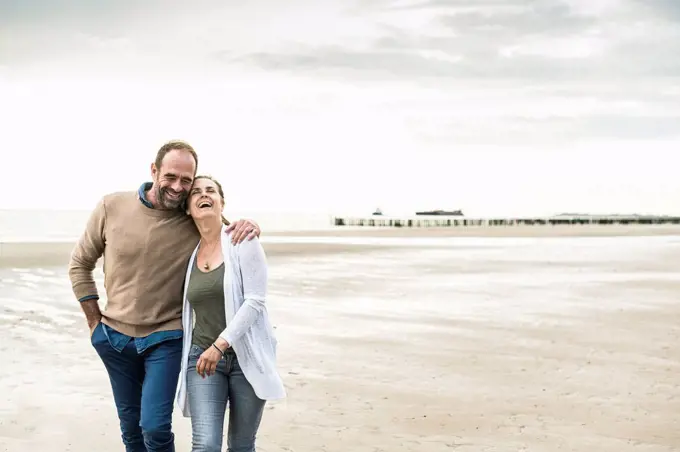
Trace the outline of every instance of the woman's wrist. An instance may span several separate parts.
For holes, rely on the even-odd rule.
[[[225,352],[220,347],[215,344],[217,343],[213,343],[212,346],[214,348],[223,356]]]
[[[228,342],[219,336],[216,341],[212,344],[216,347],[224,354],[227,351],[230,346]]]

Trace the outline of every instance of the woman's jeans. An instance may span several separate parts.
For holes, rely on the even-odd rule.
[[[254,452],[256,435],[260,424],[265,405],[265,401],[258,398],[241,370],[236,356],[231,350],[219,361],[214,375],[203,378],[196,371],[197,360],[205,350],[193,344],[189,354],[187,382],[187,391],[191,414],[192,434],[192,452],[218,452],[222,450],[224,420],[228,401],[229,401],[229,417],[227,443],[229,452]]]

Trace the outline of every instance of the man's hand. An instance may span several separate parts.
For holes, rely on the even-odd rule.
[[[90,338],[92,338],[94,331],[96,328],[101,322],[101,316],[98,321],[94,322],[89,322],[88,320],[88,325],[90,332]]]
[[[226,229],[226,233],[233,231],[232,238],[232,243],[235,244],[240,243],[247,238],[251,240],[256,237],[259,237],[261,232],[259,225],[255,221],[247,219],[240,219],[230,224]]]
[[[91,299],[80,302],[82,311],[85,313],[87,323],[90,331],[90,339],[94,331],[94,330],[101,321],[102,317],[102,314],[99,307],[98,299]]]

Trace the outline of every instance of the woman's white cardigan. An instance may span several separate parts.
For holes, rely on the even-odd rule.
[[[277,342],[269,319],[265,302],[267,287],[267,265],[265,253],[258,239],[247,240],[235,245],[223,234],[222,245],[225,266],[224,284],[225,314],[228,326],[219,336],[228,342],[235,351],[240,367],[259,398],[265,400],[283,399],[287,395],[276,366],[276,352]],[[187,298],[187,288],[198,249],[198,245],[190,258],[185,279],[182,321],[184,333],[181,370],[175,400],[185,417],[191,417],[187,395],[187,378],[188,356],[192,343],[193,321],[193,310]]]

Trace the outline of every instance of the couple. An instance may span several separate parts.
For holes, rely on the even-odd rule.
[[[199,158],[193,148],[185,142],[173,141],[161,147],[151,168],[152,181],[142,185],[137,192],[120,192],[104,196],[90,216],[85,230],[72,253],[69,274],[74,292],[87,318],[93,347],[102,360],[108,373],[119,418],[123,444],[128,452],[155,452],[176,450],[171,426],[174,401],[185,416],[191,417],[193,451],[221,451],[224,417],[229,407],[228,451],[252,452],[266,401],[285,397],[285,389],[276,368],[276,342],[265,304],[267,279],[266,257],[258,238],[259,226],[251,220],[240,220],[230,225],[223,217],[224,194],[220,183],[207,176],[195,176]],[[107,303],[103,313],[99,308],[99,296],[92,272],[102,255]]]

